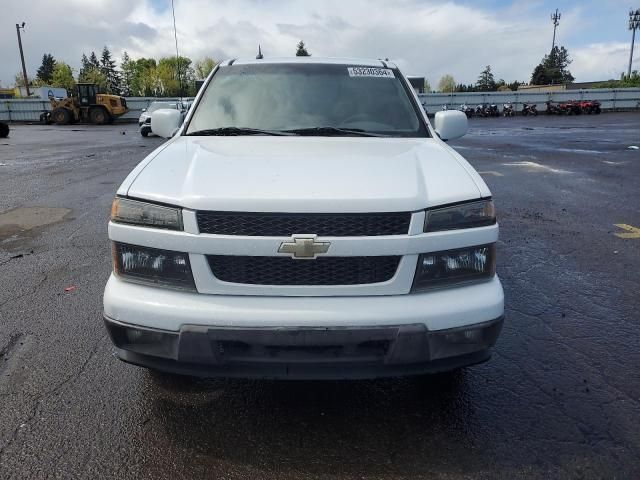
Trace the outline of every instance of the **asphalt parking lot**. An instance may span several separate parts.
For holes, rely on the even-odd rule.
[[[102,324],[102,290],[111,270],[106,223],[115,189],[134,166],[163,141],[139,136],[135,125],[57,127],[14,125],[9,139],[0,139],[0,479],[78,478],[272,478],[276,479],[335,478],[637,479],[640,466],[640,151],[626,148],[640,143],[640,113],[617,113],[597,116],[473,119],[469,136],[452,143],[483,175],[493,192],[501,226],[498,271],[506,291],[506,324],[491,361],[453,375],[357,382],[292,382],[211,380],[166,382],[141,369],[118,362]]]

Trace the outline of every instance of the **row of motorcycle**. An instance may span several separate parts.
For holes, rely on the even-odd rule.
[[[465,104],[460,105],[459,110],[466,114],[467,118],[476,117],[500,117],[501,115],[506,117],[513,116],[517,113],[512,103],[504,103],[501,112],[497,104],[480,104],[475,107],[469,106]],[[525,103],[520,113],[521,115],[526,116],[528,115],[537,116],[538,113],[536,104],[529,104]],[[442,109],[447,110],[448,108],[445,104]]]
[[[555,102],[547,101],[545,114],[565,115],[583,114],[597,114],[601,113],[601,106],[600,102],[593,100],[583,100],[579,101]],[[459,110],[465,113],[468,118],[475,117],[510,117],[516,115],[516,111],[512,103],[504,103],[501,112],[497,104],[480,104],[475,107],[469,106],[465,104],[460,105]],[[533,103],[524,103],[519,114],[523,116],[538,116],[537,105]],[[443,105],[442,110],[448,110],[448,105]]]

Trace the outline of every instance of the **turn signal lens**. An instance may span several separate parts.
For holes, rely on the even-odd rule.
[[[489,279],[495,275],[495,264],[496,260],[495,249],[495,244],[473,247],[456,250],[423,254],[419,256],[412,291],[419,291],[437,286],[464,283]]]
[[[183,230],[182,217],[181,209],[162,206],[150,203],[118,197],[112,202],[111,221],[118,223],[122,223],[175,230]]]
[[[492,200],[482,200],[441,208],[437,208],[426,212],[424,231],[429,232],[448,230],[471,228],[492,225],[496,223],[496,217],[495,208]]]

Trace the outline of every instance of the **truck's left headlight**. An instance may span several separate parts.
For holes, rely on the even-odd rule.
[[[115,274],[127,280],[143,284],[194,291],[196,290],[188,255],[187,253],[152,248],[115,242],[112,243],[113,265]]]
[[[181,209],[163,206],[151,203],[119,197],[116,197],[112,203],[111,218],[112,222],[176,230],[183,230],[182,213]]]

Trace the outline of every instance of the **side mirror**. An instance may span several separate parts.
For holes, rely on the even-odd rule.
[[[174,109],[160,109],[153,112],[151,116],[151,129],[153,133],[161,137],[168,138],[173,137],[176,132],[180,127],[182,123],[182,116],[180,112]]]
[[[440,111],[435,114],[435,130],[441,139],[445,141],[456,139],[465,135],[468,130],[468,121],[465,113],[455,110],[449,110],[445,111]]]

